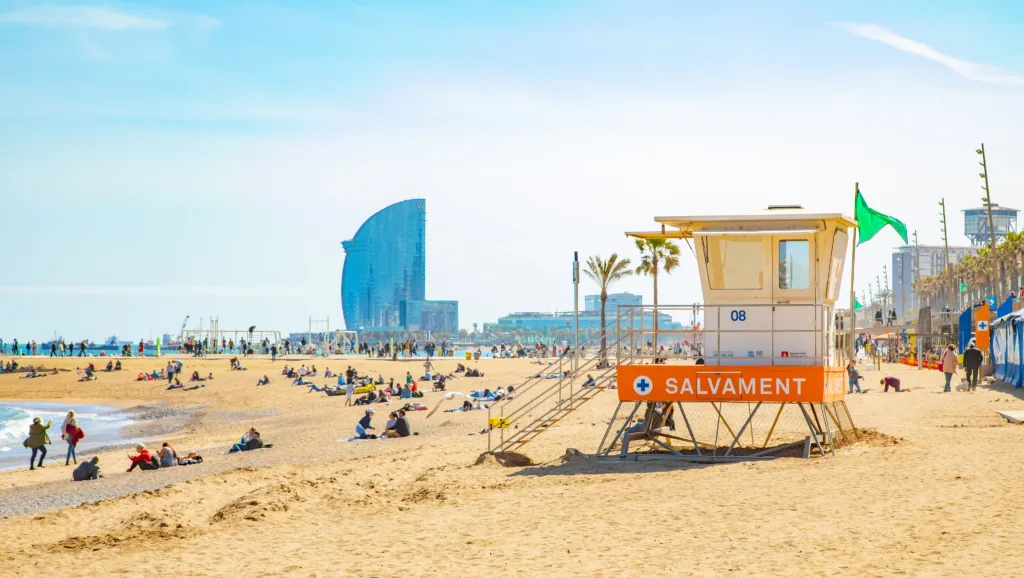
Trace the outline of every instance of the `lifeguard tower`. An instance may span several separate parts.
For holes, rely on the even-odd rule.
[[[618,459],[677,459],[702,462],[766,459],[786,455],[834,452],[837,441],[857,434],[844,400],[846,380],[836,333],[835,312],[853,219],[839,213],[813,213],[796,206],[783,206],[748,214],[665,217],[654,218],[661,230],[626,234],[637,239],[678,239],[689,245],[695,255],[704,299],[704,306],[620,306],[604,333],[610,345],[605,356],[588,357],[599,335],[559,362],[560,367],[576,366],[575,377],[538,389],[537,383],[526,382],[516,393],[529,398],[491,412],[490,426],[502,433],[527,414],[533,419],[491,448],[493,453],[517,449],[599,393],[616,385],[619,402],[597,450],[599,456]],[[696,322],[692,328],[654,331],[642,320],[675,310]],[[584,371],[596,372],[596,385],[585,389],[575,382]],[[553,403],[554,407],[542,412],[543,404]]]

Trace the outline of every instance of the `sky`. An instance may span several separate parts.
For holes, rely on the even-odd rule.
[[[200,2],[80,3],[0,0],[0,243],[5,255],[0,281],[0,339],[151,338],[216,316],[222,327],[305,331],[310,316],[343,328],[339,288],[344,255],[341,245],[376,210],[405,198],[427,198],[427,297],[460,300],[460,326],[481,325],[511,311],[565,311],[573,308],[572,254],[638,257],[624,231],[653,230],[655,216],[740,211],[793,202],[814,210],[852,212],[855,181],[872,207],[903,219],[923,244],[941,244],[938,201],[946,199],[952,245],[966,244],[961,209],[981,205],[977,145],[985,143],[994,203],[1024,206],[1024,113],[1024,9],[1017,2],[617,1]],[[857,293],[881,274],[900,238],[888,230],[857,250]],[[694,259],[684,247],[682,266],[658,287],[662,304],[700,301]],[[650,279],[634,277],[612,287],[653,297]],[[597,291],[584,280],[581,296]]]

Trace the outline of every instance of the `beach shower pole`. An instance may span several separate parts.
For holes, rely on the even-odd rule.
[[[575,380],[578,367],[578,358],[580,354],[578,338],[579,338],[579,309],[578,305],[579,287],[579,275],[580,269],[579,265],[578,252],[574,252],[573,271],[574,297],[574,351],[572,372],[573,371],[572,379]]]

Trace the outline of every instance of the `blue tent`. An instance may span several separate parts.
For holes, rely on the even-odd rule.
[[[959,352],[962,353],[967,347],[972,337],[974,325],[973,316],[973,308],[969,306],[959,317],[958,334],[958,338]]]
[[[996,378],[1019,388],[1024,386],[1024,308],[998,318],[991,326],[992,331],[991,352]]]

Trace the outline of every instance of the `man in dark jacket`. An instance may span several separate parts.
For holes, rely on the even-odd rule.
[[[969,346],[965,351],[963,355],[963,364],[967,374],[967,378],[970,384],[970,391],[976,390],[979,378],[980,368],[984,360],[984,355],[981,350],[977,348],[973,339]]]
[[[100,470],[98,465],[99,457],[93,457],[92,459],[83,461],[73,472],[73,481],[97,480],[100,476]]]

